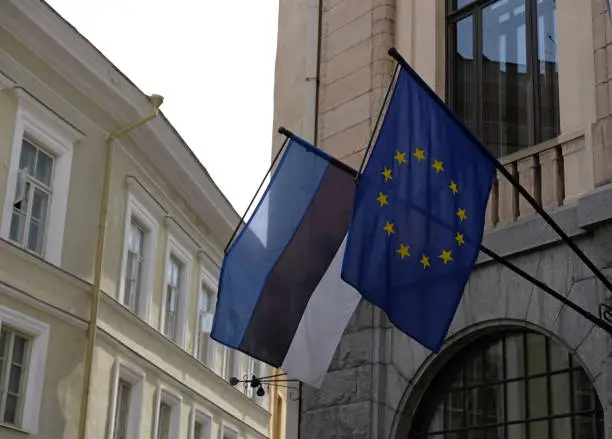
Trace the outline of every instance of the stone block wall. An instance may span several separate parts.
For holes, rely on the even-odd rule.
[[[318,143],[319,146],[355,168],[359,167],[377,115],[392,74],[394,62],[386,52],[393,44],[395,7],[394,0],[324,0],[321,36]]]

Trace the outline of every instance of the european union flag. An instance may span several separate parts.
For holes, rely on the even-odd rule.
[[[364,298],[382,309],[399,329],[434,352],[439,352],[478,254],[482,239],[486,207],[494,176],[494,166],[480,150],[477,141],[415,72],[402,67],[399,72],[394,90],[378,138],[357,189],[341,277],[357,289]]]

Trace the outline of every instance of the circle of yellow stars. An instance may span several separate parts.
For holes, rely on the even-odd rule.
[[[445,265],[454,261],[452,254],[452,250],[442,249],[438,257]],[[396,251],[402,259],[413,256],[410,252],[410,245],[400,243],[400,247]],[[396,150],[393,160],[397,162],[398,167],[407,162],[406,153]],[[434,159],[432,166],[437,175],[445,172],[443,161]],[[417,162],[426,161],[425,151],[417,147],[411,155],[416,158]],[[383,229],[388,237],[396,233],[395,224],[388,221],[386,221]],[[388,194],[380,192],[376,199],[379,203],[381,208],[389,205]],[[423,253],[419,262],[424,269],[431,268],[431,257]],[[383,170],[381,174],[386,182],[393,180],[392,170],[384,166]],[[468,219],[466,209],[460,208],[455,212],[461,223]],[[448,188],[454,196],[460,192],[456,182],[451,179]],[[465,244],[465,238],[463,233],[457,232],[455,239],[459,248]]]

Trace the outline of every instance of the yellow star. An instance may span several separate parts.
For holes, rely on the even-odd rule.
[[[391,169],[384,167],[384,171],[381,173],[384,177],[385,178],[385,182],[389,181],[387,180],[392,180]]]
[[[430,258],[424,254],[423,255],[420,261],[419,261],[423,266],[424,270],[425,269],[431,266],[430,263]]]
[[[455,239],[457,242],[459,247],[461,247],[464,243],[465,245],[464,236],[463,234],[458,232],[455,238]]]
[[[444,264],[446,264],[453,261],[452,255],[452,251],[441,250],[443,251],[442,252],[440,256],[438,257],[444,261]]]
[[[394,224],[387,221],[386,220],[386,224],[383,229],[386,231],[388,236],[395,233],[394,226]]]
[[[451,180],[451,185],[450,183],[449,188],[452,191],[453,195],[457,194],[459,191],[456,183]]]
[[[389,204],[387,199],[388,197],[388,195],[381,192],[379,192],[379,195],[376,200],[380,202],[380,207],[382,207]]]
[[[404,244],[400,244],[400,249],[396,251],[401,255],[401,257],[403,261],[404,257],[410,257],[411,255],[409,252],[410,245],[406,246]]]
[[[466,213],[466,209],[463,209],[459,208],[456,214],[460,219],[460,222],[464,221],[462,220],[467,220],[468,218]]]
[[[405,153],[401,153],[398,149],[395,156],[394,155],[394,160],[397,160],[399,166],[400,165],[403,163],[407,163],[407,161],[405,157],[406,154]]]
[[[432,166],[436,171],[437,174],[441,172],[444,172],[443,163],[442,161],[434,160],[434,164]]]
[[[413,154],[413,156],[417,158],[417,161],[425,160],[426,158],[424,154],[424,150],[420,150],[419,148],[416,148],[416,150]]]

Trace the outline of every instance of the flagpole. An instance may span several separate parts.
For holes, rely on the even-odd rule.
[[[235,228],[224,250],[224,254],[226,254],[238,231],[251,207],[263,185],[266,179],[269,175],[274,167],[278,159],[288,143],[289,137],[287,136],[278,152],[276,154],[267,172],[263,178],[258,188],[252,198],[248,206],[244,212],[238,224]],[[283,126],[279,128],[279,133],[285,134],[285,130]]]
[[[391,48],[388,52],[390,56],[396,60],[416,81],[420,83],[427,92],[436,100],[441,104],[441,106],[462,130],[476,145],[480,151],[496,168],[518,191],[529,203],[535,210],[553,229],[595,275],[606,287],[612,293],[612,284],[596,266],[591,261],[576,244],[540,205],[533,197],[510,173],[484,146],[481,142],[447,106],[439,97],[425,82],[408,64],[395,48]]]

